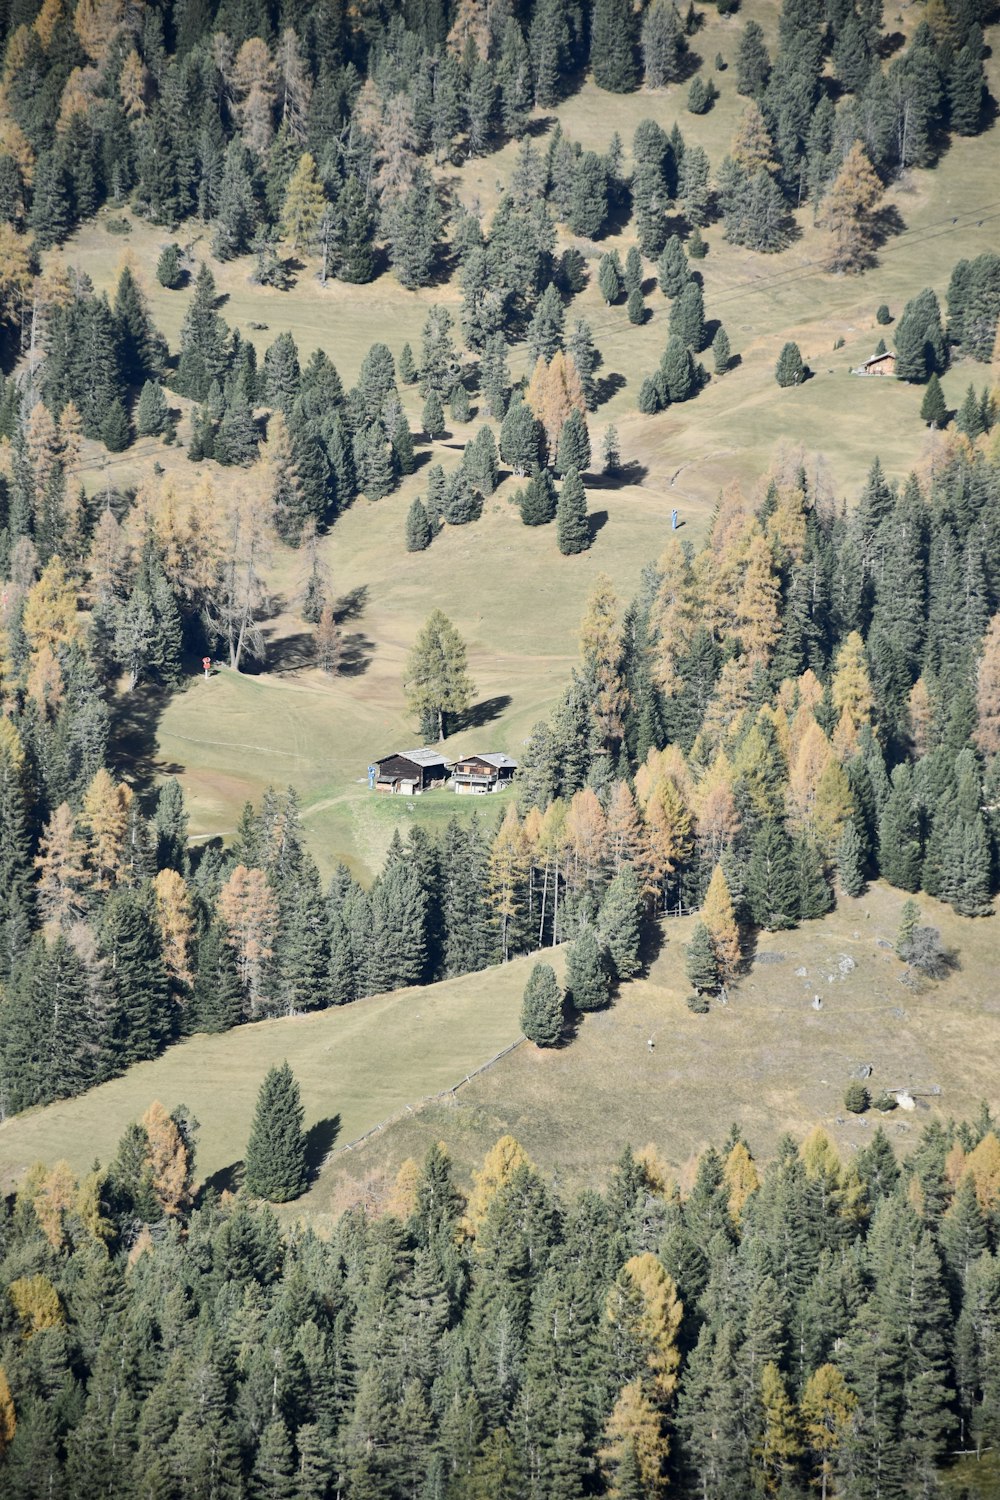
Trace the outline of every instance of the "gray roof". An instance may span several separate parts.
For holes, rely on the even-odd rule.
[[[396,752],[401,757],[423,767],[448,764],[447,758],[438,750],[425,747]]]
[[[482,754],[476,758],[498,769],[508,768],[513,769],[517,769],[517,762],[506,754],[498,752]]]

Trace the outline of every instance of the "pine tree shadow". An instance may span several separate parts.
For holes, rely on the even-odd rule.
[[[602,509],[590,513],[588,517],[588,529],[590,544],[592,545],[598,534],[608,523],[609,516],[607,510]]]
[[[598,378],[595,383],[596,397],[596,406],[605,405],[619,391],[624,388],[627,382],[624,376],[617,372],[612,372],[607,375]]]
[[[310,1184],[316,1180],[341,1130],[341,1118],[339,1114],[322,1119],[313,1124],[306,1132],[306,1163]]]
[[[150,796],[157,781],[164,776],[179,775],[185,767],[175,762],[166,763],[159,755],[158,726],[173,694],[172,688],[154,683],[140,683],[134,690],[113,695],[109,702],[111,729],[109,748],[110,763],[118,774],[124,776],[143,801]],[[187,670],[195,670],[194,659],[184,664]]]
[[[647,467],[637,462],[631,462],[622,465],[616,473],[612,474],[604,473],[587,480],[587,489],[608,489],[615,490],[641,484],[648,475],[649,471]]]
[[[262,669],[270,674],[280,674],[298,671],[315,663],[315,637],[312,631],[303,631],[266,642],[266,661]]]
[[[361,616],[366,606],[369,592],[367,585],[359,585],[336,601],[332,607],[332,611],[335,623],[340,626]]]
[[[224,1193],[236,1193],[242,1185],[244,1170],[244,1160],[238,1160],[208,1175],[203,1181],[198,1192],[196,1202],[197,1206],[201,1206],[207,1196],[211,1195],[220,1196]]]
[[[363,675],[368,668],[374,651],[374,644],[367,636],[359,631],[343,637],[341,657],[337,669],[337,675],[351,677]]]
[[[465,714],[456,718],[456,726],[464,730],[480,728],[498,718],[512,703],[511,695],[501,694],[474,705]]]

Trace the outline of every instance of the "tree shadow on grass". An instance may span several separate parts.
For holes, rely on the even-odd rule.
[[[306,1163],[310,1182],[315,1182],[341,1130],[341,1118],[339,1113],[314,1123],[306,1132]]]
[[[374,649],[374,643],[360,631],[344,637],[342,653],[338,669],[338,675],[352,677],[362,676],[369,666]]]
[[[275,675],[294,672],[315,664],[315,635],[310,631],[303,631],[267,642],[265,663],[261,664],[260,670]]]
[[[483,727],[498,717],[508,708],[512,700],[509,694],[501,694],[474,705],[463,715],[458,720],[458,726],[463,730]]]
[[[197,1195],[197,1206],[201,1206],[208,1195],[221,1196],[225,1192],[236,1193],[242,1184],[244,1171],[244,1162],[239,1160],[219,1169],[206,1177],[202,1183]]]
[[[608,489],[615,490],[634,485],[640,485],[648,475],[649,471],[647,467],[637,462],[632,462],[622,465],[616,473],[612,474],[604,473],[587,480],[587,489]]]
[[[334,603],[332,609],[334,620],[337,625],[342,625],[357,618],[362,614],[367,603],[368,595],[368,585],[359,585]]]
[[[607,524],[609,517],[607,510],[602,509],[590,513],[588,517],[588,528],[590,543],[592,545],[597,535]]]
[[[595,381],[596,399],[596,406],[604,405],[620,390],[624,388],[627,383],[624,376],[617,372],[612,372],[607,375],[600,377]]]
[[[109,703],[111,722],[109,753],[111,764],[118,774],[126,777],[130,784],[143,800],[150,796],[158,779],[163,776],[179,775],[185,769],[183,765],[163,762],[158,753],[158,726],[173,693],[170,688],[154,683],[140,683],[135,689],[112,696]],[[193,661],[187,665],[193,670]]]

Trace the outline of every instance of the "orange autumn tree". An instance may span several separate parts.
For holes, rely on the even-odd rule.
[[[238,864],[219,892],[218,910],[236,957],[239,976],[250,1003],[251,1015],[259,1015],[267,1000],[269,961],[273,956],[278,916],[278,900],[263,871]]]

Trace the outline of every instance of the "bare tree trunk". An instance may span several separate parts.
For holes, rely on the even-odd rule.
[[[544,873],[540,923],[539,926],[538,947],[541,948],[543,943],[544,926],[546,911],[549,868],[549,860],[546,858]]]

